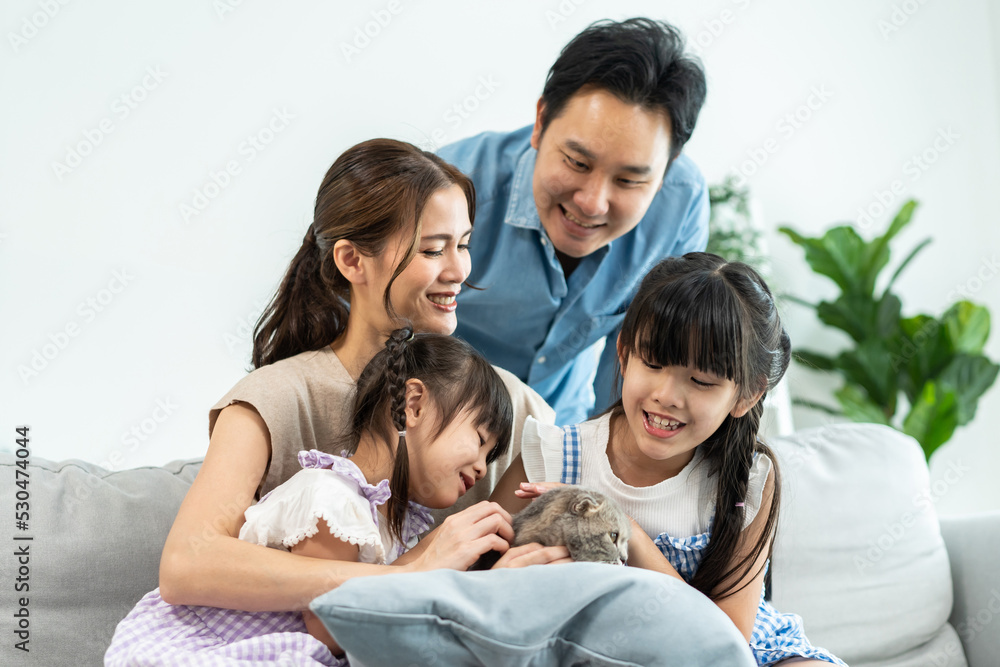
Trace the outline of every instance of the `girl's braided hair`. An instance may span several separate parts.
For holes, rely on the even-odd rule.
[[[466,342],[449,335],[414,332],[412,326],[408,325],[390,333],[383,349],[368,363],[358,379],[350,439],[347,445],[348,454],[354,454],[363,434],[368,433],[387,445],[396,442],[387,516],[390,530],[398,540],[405,519],[409,500],[409,462],[406,429],[406,382],[416,378],[423,383],[440,416],[432,437],[437,437],[463,409],[473,412],[477,427],[484,426],[497,440],[486,461],[490,464],[507,451],[512,434],[513,410],[509,394],[502,380],[490,364]]]

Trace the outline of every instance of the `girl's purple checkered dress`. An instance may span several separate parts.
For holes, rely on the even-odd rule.
[[[347,659],[334,657],[324,644],[308,634],[300,612],[246,612],[200,606],[177,606],[164,603],[157,589],[147,594],[118,626],[105,658],[105,665],[235,666],[240,665],[348,665]],[[375,486],[368,484],[360,470],[349,460],[314,450],[298,454],[304,470],[250,508],[240,538],[265,545],[287,547],[319,531],[320,519],[325,520],[333,534],[359,546],[362,562],[389,563],[405,551],[432,522],[427,509],[411,503],[403,535],[406,544],[394,543],[380,524],[377,508],[390,497],[387,479]]]

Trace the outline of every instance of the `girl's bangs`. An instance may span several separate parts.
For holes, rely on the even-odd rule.
[[[488,432],[497,437],[497,443],[491,450],[487,458],[487,463],[491,463],[507,452],[512,435],[513,409],[509,393],[503,381],[488,362],[480,358],[475,358],[470,371],[470,379],[466,386],[465,396],[461,408],[470,407],[477,408],[476,421],[477,426],[484,426]]]
[[[733,381],[738,385],[744,385],[744,369],[739,360],[746,358],[746,344],[743,338],[742,309],[738,301],[720,276],[708,274],[693,281],[675,281],[663,287],[644,304],[636,320],[645,324],[634,336],[636,351],[647,362],[662,366],[689,366]]]

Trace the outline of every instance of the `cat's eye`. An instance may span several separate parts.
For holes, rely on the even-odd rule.
[[[619,534],[618,532],[612,531],[610,534],[612,541],[617,541]]]

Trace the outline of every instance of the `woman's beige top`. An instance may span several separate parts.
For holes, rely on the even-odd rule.
[[[222,409],[237,402],[249,404],[260,414],[270,433],[271,457],[259,490],[261,497],[302,469],[297,459],[298,451],[316,449],[338,455],[349,431],[355,384],[332,348],[326,347],[318,351],[305,352],[255,370],[240,381],[209,410],[209,432],[210,436]],[[514,413],[513,439],[506,454],[491,465],[486,477],[475,485],[452,509],[434,512],[437,523],[446,516],[488,497],[500,477],[520,450],[522,427],[528,415],[543,423],[554,423],[554,412],[538,394],[508,371],[494,367],[505,383],[511,396]]]

